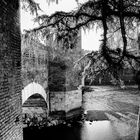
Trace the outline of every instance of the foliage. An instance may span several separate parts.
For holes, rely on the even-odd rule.
[[[34,15],[38,16],[38,11],[41,11],[41,9],[39,5],[40,4],[35,1],[37,0],[21,0],[22,4],[21,2],[22,6],[22,10],[23,9],[27,11],[30,11],[31,14]],[[58,0],[47,0],[45,1],[49,4],[52,2],[54,2],[58,4]]]
[[[38,114],[34,113],[32,117],[30,114],[26,113],[24,115],[23,113],[22,120],[23,124],[27,125],[27,127],[33,128],[37,128],[39,129],[47,127],[54,126],[59,125],[57,124],[64,122],[57,117],[53,117],[47,116],[44,114]]]
[[[37,3],[33,0],[21,0],[22,4],[22,9],[23,9],[27,11],[31,11],[29,12],[34,15],[34,13],[37,17],[38,13],[38,10],[42,10],[41,9],[38,3]]]
[[[80,69],[73,69],[74,63],[77,59],[78,59],[83,55],[81,51],[80,46],[79,47],[77,43],[77,48],[75,48],[72,50],[65,50],[61,47],[55,47],[53,46],[58,44],[54,43],[55,44],[51,46],[49,50],[50,57],[49,60],[50,60],[49,67],[49,77],[48,82],[49,80],[49,86],[50,90],[60,91],[71,90],[77,89],[81,82]]]
[[[81,28],[85,29],[89,29],[97,25],[98,28],[102,28],[103,29],[102,42],[100,48],[99,56],[97,56],[97,60],[99,60],[100,66],[99,70],[102,71],[102,63],[106,65],[104,69],[109,69],[110,73],[117,78],[118,78],[118,72],[123,68],[123,64],[127,61],[129,64],[133,61],[140,63],[140,56],[137,56],[132,53],[128,50],[129,44],[133,47],[131,43],[131,37],[128,36],[132,33],[129,32],[135,33],[133,32],[138,28],[139,24],[140,16],[140,4],[139,0],[89,0],[83,4],[79,4],[79,7],[74,11],[68,12],[64,12],[60,11],[55,13],[50,16],[46,15],[36,16],[38,17],[34,20],[40,23],[39,27],[36,28],[31,31],[34,32],[38,32],[43,31],[49,28],[54,32],[56,36],[55,36],[57,40],[62,42],[63,43],[63,47],[68,48],[73,48],[75,43],[76,42],[75,37]],[[121,43],[120,44],[115,41],[114,33],[118,33]],[[92,63],[92,65],[90,65],[90,69],[96,67],[97,63]],[[111,45],[115,43],[117,44],[117,48]],[[93,71],[92,74],[96,72],[94,71],[96,70],[90,70]],[[93,58],[94,60],[94,56],[92,56]],[[136,43],[133,44],[136,45]]]
[[[119,67],[117,66],[113,66],[109,65],[106,59],[104,59],[104,58],[101,51],[93,51],[85,55],[77,61],[75,63],[75,68],[84,66],[84,69],[82,75],[85,76],[85,82],[89,81],[91,81],[87,83],[90,84],[95,83],[97,84],[99,79],[102,78],[102,79],[106,79],[106,84],[112,83],[114,85],[119,85],[123,84],[122,82],[123,78],[122,73],[123,75],[124,70],[127,69],[131,70],[136,71],[137,67],[136,69],[137,64],[132,62],[132,61],[126,58],[122,61]]]

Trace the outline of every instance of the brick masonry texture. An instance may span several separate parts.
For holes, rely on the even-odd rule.
[[[22,129],[21,124],[19,120],[21,119],[21,80],[20,76],[21,66],[21,47],[20,49],[21,44],[20,33],[19,12],[19,1],[17,0],[9,0],[11,1],[6,0],[2,0],[1,2],[0,0],[0,140],[22,140]]]
[[[82,103],[81,105],[82,101],[82,94],[81,90],[72,90],[74,91],[58,92],[50,92],[50,104],[51,102],[50,109],[52,111],[63,111],[67,112],[73,109],[81,107]]]
[[[39,83],[47,92],[48,84],[48,54],[47,47],[45,46],[37,40],[32,39],[28,41],[22,37],[21,49],[22,57],[22,78],[23,88],[25,87],[32,82]]]

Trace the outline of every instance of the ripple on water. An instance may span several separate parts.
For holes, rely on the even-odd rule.
[[[102,121],[95,121],[91,122],[89,121],[85,121],[85,122],[82,128],[81,129],[81,140],[118,140],[119,138],[119,136],[117,132],[112,125],[112,123],[110,121],[106,120]]]

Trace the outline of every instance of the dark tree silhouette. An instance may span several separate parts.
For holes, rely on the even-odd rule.
[[[35,12],[37,16],[35,20],[37,22],[39,22],[39,27],[35,28],[31,31],[27,31],[26,33],[36,32],[43,32],[48,29],[49,29],[55,33],[56,37],[57,40],[62,42],[64,47],[67,48],[72,48],[76,45],[74,45],[75,41],[74,40],[78,33],[81,28],[85,29],[93,27],[96,25],[98,28],[102,28],[103,31],[102,40],[99,53],[105,60],[107,64],[108,68],[112,68],[114,75],[118,75],[118,71],[123,67],[124,61],[132,59],[133,60],[140,64],[140,56],[137,56],[128,51],[128,42],[130,39],[128,34],[129,30],[135,31],[136,27],[137,29],[139,25],[140,15],[140,1],[138,0],[89,0],[83,4],[79,4],[78,9],[70,12],[64,12],[62,11],[56,12],[50,16],[46,15],[44,15],[38,16],[37,11],[40,9],[38,5],[33,9],[31,5],[36,6],[30,2],[29,5],[31,6],[30,11]],[[122,41],[122,47],[117,48],[117,49],[112,47],[109,43],[109,37],[110,33],[114,33],[116,32],[120,32],[120,34]],[[34,1],[32,0],[23,0],[26,1]]]

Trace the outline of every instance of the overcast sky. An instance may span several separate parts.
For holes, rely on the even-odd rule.
[[[50,15],[51,14],[55,12],[56,11],[65,11],[67,12],[73,10],[77,8],[77,2],[76,4],[75,0],[60,0],[59,3],[60,4],[51,3],[49,6],[46,2],[46,0],[35,0],[40,3],[41,10],[42,8],[45,14],[46,13]],[[86,50],[98,50],[100,43],[100,41],[98,41],[102,38],[100,37],[101,31],[96,32],[96,29],[88,31],[86,31],[86,34],[83,30],[82,33],[82,48]],[[21,10],[21,31],[23,31],[25,29],[32,29],[32,28],[37,26],[37,24],[35,25],[33,21],[32,22],[33,18],[32,16],[31,16],[29,12],[24,12],[26,11]],[[86,0],[80,0],[81,3],[85,1],[88,1]]]

